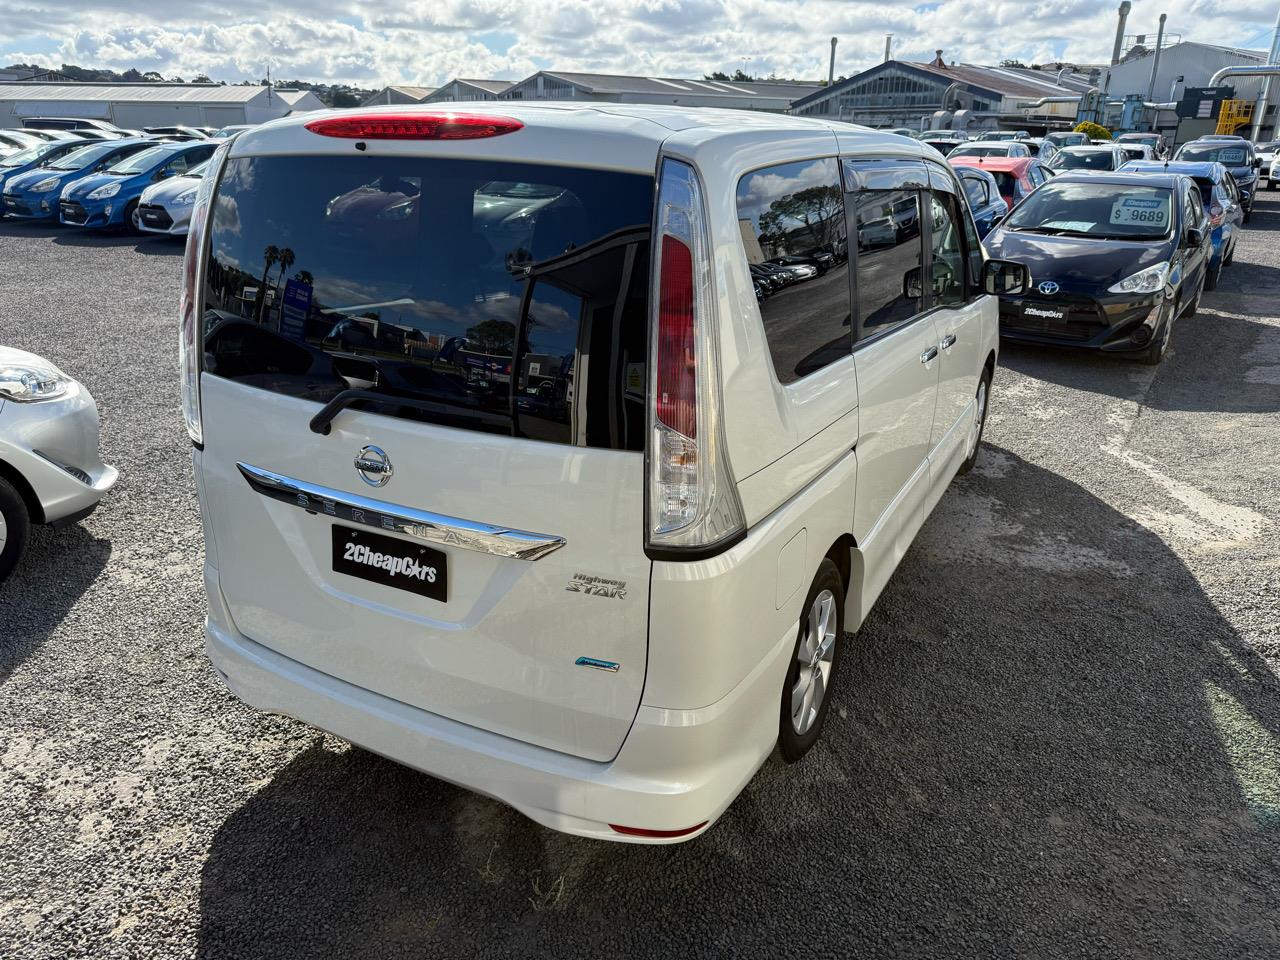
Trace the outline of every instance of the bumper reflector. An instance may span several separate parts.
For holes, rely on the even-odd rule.
[[[708,821],[686,828],[671,830],[661,830],[626,826],[614,824],[609,824],[610,828],[616,832],[625,835],[652,838],[675,838],[689,835],[703,828]]]

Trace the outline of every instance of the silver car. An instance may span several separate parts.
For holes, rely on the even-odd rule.
[[[117,469],[102,463],[99,453],[99,420],[95,401],[84,387],[42,357],[0,345],[0,582],[7,578],[21,558],[32,523],[61,527],[88,516],[117,479]]]
[[[141,195],[137,211],[137,224],[143,231],[176,236],[185,236],[189,228],[190,217],[199,183],[208,165],[207,160],[193,167],[184,174],[161,181],[146,188]]]

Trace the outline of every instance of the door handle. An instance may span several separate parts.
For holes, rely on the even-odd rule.
[[[935,346],[931,346],[921,354],[920,359],[921,362],[926,365],[936,358],[938,354],[938,348]]]
[[[948,350],[956,343],[957,337],[953,334],[948,334],[943,337],[940,345],[943,350]]]

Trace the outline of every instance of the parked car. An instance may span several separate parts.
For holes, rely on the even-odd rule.
[[[1277,182],[1280,178],[1280,153],[1278,153],[1271,162],[1268,175],[1268,189],[1274,189]]]
[[[936,150],[945,157],[954,149],[965,141],[948,138],[943,138],[937,139],[929,137],[921,138],[921,142]]]
[[[1118,142],[1119,147],[1126,157],[1126,163],[1130,161],[1150,161],[1156,159],[1151,146],[1145,143],[1131,142]]]
[[[1196,313],[1210,258],[1209,225],[1197,188],[1190,178],[1179,174],[1099,172],[1075,172],[1059,175],[1020,204],[984,242],[990,255],[1024,262],[1034,279],[1034,288],[1001,299],[1001,336],[1012,339],[1129,354],[1149,364],[1159,363],[1167,348],[1175,319]]]
[[[1129,132],[1118,135],[1115,140],[1120,146],[1125,147],[1135,144],[1142,144],[1151,148],[1152,154],[1152,159],[1163,159],[1167,156],[1168,148],[1166,138],[1161,134],[1153,132]]]
[[[14,130],[0,129],[0,157],[7,156],[11,154],[31,147],[43,142],[41,138],[33,136],[22,131]]]
[[[1031,152],[1026,145],[1011,139],[1003,141],[993,141],[985,140],[973,141],[957,146],[947,154],[948,159],[963,157],[987,157],[1030,158]]]
[[[0,195],[2,195],[5,180],[50,164],[72,151],[81,149],[84,145],[82,141],[66,141],[42,142],[36,145],[0,158]],[[0,200],[0,218],[5,215],[4,204]]]
[[[960,182],[980,239],[985,237],[1007,214],[1009,207],[1001,193],[999,185],[994,175],[986,169],[975,165],[957,164],[954,170]]]
[[[1275,160],[1280,151],[1280,140],[1276,141],[1262,142],[1255,145],[1256,156],[1259,161],[1259,179],[1266,179],[1266,189],[1271,190],[1276,189],[1276,181],[1272,173],[1272,167]]]
[[[1233,262],[1234,254],[1244,222],[1242,198],[1233,178],[1222,164],[1179,161],[1131,161],[1121,168],[1122,172],[1160,175],[1179,174],[1190,177],[1197,186],[1208,218],[1212,251],[1206,275],[1205,290],[1216,289],[1223,268]]]
[[[119,127],[109,121],[91,118],[49,117],[27,117],[22,120],[22,126],[43,129],[64,129],[69,130],[88,129],[117,134],[122,132]]]
[[[1182,144],[1173,157],[1178,161],[1222,164],[1234,179],[1243,203],[1245,224],[1250,222],[1258,183],[1258,172],[1261,165],[1254,152],[1252,143],[1239,137],[1221,135],[1204,137]]]
[[[1052,143],[1060,150],[1065,147],[1089,145],[1091,141],[1087,134],[1071,131],[1060,131],[1047,133],[1045,139]]]
[[[200,181],[210,164],[207,160],[197,164],[186,172],[150,185],[141,193],[137,210],[137,225],[143,231],[185,237],[189,228],[190,216]]]
[[[5,178],[2,196],[5,215],[23,219],[57,219],[59,215],[59,198],[62,190],[69,184],[105,169],[115,162],[155,144],[145,140],[134,139],[86,143],[78,150],[73,150],[47,165]]]
[[[1129,159],[1121,147],[1115,144],[1065,147],[1058,152],[1049,165],[1055,171],[1111,172],[1116,170]]]
[[[224,139],[235,136],[248,129],[252,129],[253,125],[246,124],[244,125],[230,125],[220,128],[209,135],[213,139]]]
[[[1027,147],[1032,156],[1044,162],[1048,162],[1057,153],[1059,148],[1046,138],[1034,137],[1026,137],[1018,141]]]
[[[59,220],[64,224],[89,228],[123,227],[135,230],[141,229],[138,207],[142,193],[150,185],[184,174],[193,167],[209,159],[217,145],[205,141],[152,144],[148,148],[120,159],[104,170],[69,184],[63,189],[59,203]]]
[[[47,130],[32,128],[24,128],[15,131],[28,137],[32,137],[40,141],[49,142],[59,140],[74,140],[76,139],[71,132],[60,130]]]
[[[221,679],[253,706],[301,718],[389,757],[497,798],[550,828],[601,839],[672,843],[706,832],[775,748],[791,763],[812,749],[824,726],[843,650],[948,483],[977,460],[998,343],[996,291],[1022,290],[1026,268],[987,259],[971,236],[956,176],[914,140],[846,125],[762,114],[745,142],[738,116],[669,106],[561,112],[509,101],[498,115],[399,110],[392,143],[378,113],[356,110],[289,117],[240,136],[200,183],[181,298],[183,403],[206,533],[207,649]],[[913,203],[917,225],[761,302],[753,289],[751,259],[843,249],[862,220],[889,217]],[[340,351],[323,340],[342,315],[444,341],[439,352]],[[407,186],[430,183],[432,200],[410,240],[388,235],[372,204],[344,210],[331,202],[356,190],[386,193],[381,209],[400,209]],[[557,198],[514,220],[485,218],[476,188],[493,181],[524,184]],[[243,294],[260,283],[282,290],[278,312]]]
[[[1000,141],[1023,140],[1029,137],[1028,131],[1023,130],[998,130],[994,131],[983,131],[980,138],[985,141]]]
[[[172,125],[170,126],[162,126],[144,127],[143,132],[146,136],[190,140],[201,140],[209,138],[208,134],[198,128],[182,125]]]
[[[84,387],[41,356],[0,345],[0,584],[13,572],[23,554],[32,524],[59,527],[74,523],[91,513],[116,480],[117,470],[101,461],[99,453],[99,422],[95,401]]]
[[[973,166],[986,171],[996,180],[1001,197],[1010,209],[1039,186],[1051,179],[1054,174],[1051,168],[1037,160],[1025,157],[1017,158],[956,157],[950,156],[947,161],[956,169]]]

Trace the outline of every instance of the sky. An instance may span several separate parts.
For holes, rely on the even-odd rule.
[[[262,79],[270,60],[273,77],[377,87],[394,82],[436,86],[456,76],[519,79],[541,69],[693,77],[715,70],[804,79],[825,78],[831,35],[839,38],[835,73],[849,76],[882,60],[886,32],[894,34],[894,58],[925,61],[940,47],[948,61],[992,64],[1011,57],[1027,63],[1062,60],[1097,63],[1109,61],[1118,3],[1108,0],[936,0],[916,4],[836,0],[398,0],[386,6],[323,0],[288,5],[237,0],[190,0],[160,4],[150,0],[7,0],[0,2],[0,64],[19,62],[149,71],[190,79],[200,73],[228,82]],[[1270,44],[1277,0],[1266,7],[1240,0],[1135,0],[1126,33],[1155,33],[1159,13],[1169,13],[1167,30],[1188,39],[1265,50]]]

